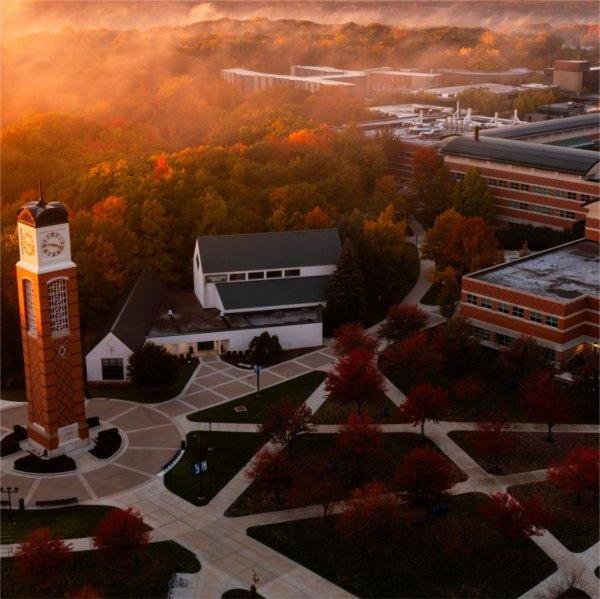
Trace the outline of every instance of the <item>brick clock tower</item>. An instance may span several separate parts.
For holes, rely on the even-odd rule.
[[[57,202],[45,203],[40,184],[40,197],[38,201],[25,204],[17,213],[20,260],[16,266],[28,409],[28,433],[30,442],[38,448],[47,450],[49,455],[58,455],[87,445],[89,435],[85,417],[85,411],[76,266],[71,260],[68,214],[64,206]]]

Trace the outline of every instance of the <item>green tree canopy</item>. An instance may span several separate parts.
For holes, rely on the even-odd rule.
[[[494,197],[487,184],[477,168],[471,167],[467,171],[463,180],[458,183],[455,187],[452,196],[452,201],[455,209],[464,216],[480,216],[490,223],[494,221],[495,216]]]

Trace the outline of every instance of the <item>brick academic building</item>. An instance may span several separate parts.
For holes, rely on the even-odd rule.
[[[587,346],[598,347],[600,334],[600,267],[599,254],[600,224],[600,201],[586,207],[588,213],[584,238],[493,267],[469,274],[462,279],[460,313],[469,319],[482,343],[492,347],[508,346],[517,338],[524,335],[531,337],[548,350],[556,362],[564,362]]]

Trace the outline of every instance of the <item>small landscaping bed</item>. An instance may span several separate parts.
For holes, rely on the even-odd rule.
[[[20,425],[15,425],[12,432],[3,437],[0,442],[0,457],[8,456],[21,450],[20,442],[28,438],[27,429]]]
[[[260,435],[253,433],[212,432],[212,441],[213,451],[208,452],[209,433],[204,430],[187,434],[186,449],[184,455],[174,468],[167,472],[164,478],[164,485],[172,492],[195,505],[205,505],[244,467],[265,441]],[[208,468],[202,475],[202,481],[204,500],[199,500],[200,481],[198,476],[193,473],[194,464],[206,459]]]
[[[359,597],[518,597],[557,570],[554,562],[528,538],[507,541],[506,537],[491,529],[478,513],[477,508],[490,499],[482,495],[468,494],[454,497],[449,501],[450,510],[446,516],[434,522],[416,527],[413,523],[413,515],[408,507],[403,506],[405,524],[401,530],[396,530],[392,542],[383,538],[380,547],[373,551],[366,551],[362,544],[350,542],[338,533],[335,527],[338,517],[332,516],[333,526],[325,526],[322,518],[299,520],[250,528],[247,534]]]
[[[12,515],[13,523],[8,525],[9,517],[7,509],[1,509],[1,516],[3,525],[0,531],[0,542],[4,544],[22,541],[29,533],[38,528],[50,528],[54,536],[58,536],[66,539],[87,537],[92,535],[98,524],[109,512],[116,508],[109,506],[89,506],[85,505],[52,509],[35,509],[21,510],[13,509]]]
[[[373,422],[380,423],[397,423],[402,421],[398,407],[383,393],[376,400],[363,404],[362,409],[362,413],[368,415]],[[327,400],[322,405],[314,414],[312,421],[317,424],[341,424],[347,420],[349,414],[358,410],[355,404],[341,404],[335,401]]]
[[[222,599],[264,599],[263,596],[255,592],[245,589],[231,589],[222,594]]]
[[[513,448],[511,453],[500,458],[499,464],[502,469],[502,474],[510,474],[543,469],[547,468],[555,462],[564,459],[575,448],[582,445],[599,446],[598,436],[594,434],[574,433],[553,433],[555,443],[547,443],[547,433],[525,432],[508,432],[506,434]],[[474,442],[477,431],[451,431],[448,436],[453,440],[474,459],[483,468],[489,473],[496,474],[492,469],[493,465],[487,456],[482,455],[478,452]]]
[[[246,489],[226,511],[225,515],[229,517],[236,517],[265,512],[300,507],[307,504],[297,501],[291,502],[286,499],[276,499],[270,489],[264,487],[258,483],[252,482]],[[392,484],[392,479],[398,464],[403,456],[414,448],[426,446],[436,449],[435,444],[428,439],[413,433],[393,433],[384,435],[384,454],[379,462],[380,468],[376,475],[376,479]],[[335,439],[333,434],[308,434],[295,437],[283,451],[291,463],[301,464],[314,457],[326,455],[334,447]],[[338,501],[348,498],[352,488],[342,488]],[[456,466],[456,481],[465,480],[467,476]]]
[[[303,403],[326,378],[326,373],[319,371],[312,371],[289,380],[262,390],[260,396],[253,393],[217,406],[190,414],[187,418],[195,422],[204,422],[209,421],[220,422],[260,423],[264,421],[269,410],[274,404],[284,398],[298,406]],[[236,412],[235,407],[244,406],[246,411]]]
[[[57,456],[52,458],[43,458],[34,454],[29,454],[16,460],[14,464],[14,469],[24,472],[42,474],[68,472],[76,469],[76,463],[71,457],[64,455]]]
[[[65,587],[63,596],[70,597],[84,587],[91,587],[100,592],[102,597],[109,599],[128,598],[166,598],[169,592],[168,583],[174,574],[180,572],[194,573],[200,571],[200,564],[193,553],[172,541],[165,541],[150,544],[144,549],[137,568],[126,572],[106,563],[96,551],[82,551],[74,553],[70,564],[61,579]],[[16,574],[13,558],[4,558],[0,561],[2,566],[1,589],[2,597],[20,598],[24,596],[23,583]]]
[[[518,499],[524,499],[538,494],[545,505],[553,515],[555,519],[549,530],[568,550],[575,552],[584,551],[594,544],[598,542],[600,522],[597,505],[592,502],[583,501],[576,503],[572,496],[565,494],[560,488],[548,481],[510,487],[508,491]]]
[[[90,454],[99,459],[107,459],[113,456],[120,449],[122,442],[121,436],[117,428],[110,428],[99,432],[95,445],[89,452]]]

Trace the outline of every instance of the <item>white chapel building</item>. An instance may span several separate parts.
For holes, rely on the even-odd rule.
[[[147,269],[128,287],[113,309],[106,325],[86,354],[87,381],[108,381],[125,380],[129,356],[147,341],[163,346],[173,354],[196,356],[205,351],[246,351],[252,338],[266,331],[277,336],[283,349],[319,346],[323,341],[322,309],[325,305],[327,288],[341,250],[340,238],[337,229],[276,232],[197,237],[193,256],[194,290],[170,292],[161,282],[155,273]]]

